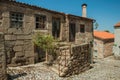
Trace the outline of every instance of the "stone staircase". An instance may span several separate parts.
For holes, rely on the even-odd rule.
[[[90,55],[89,48],[90,50],[89,44],[83,44],[81,45],[71,45],[73,46],[66,45],[60,46],[57,52],[58,52],[58,57],[57,59],[51,68],[51,69],[57,73],[58,74],[60,75],[58,76],[64,77],[76,74],[78,74],[84,71],[89,69],[90,67]]]
[[[60,44],[59,42],[59,49],[57,49],[58,58],[57,59],[51,68],[51,70],[52,70],[58,74],[60,75],[58,76],[63,76],[64,75],[63,72],[67,70],[65,70],[66,68],[65,67],[67,64],[67,60],[69,60],[70,56],[70,44],[69,44],[65,42],[61,42]]]

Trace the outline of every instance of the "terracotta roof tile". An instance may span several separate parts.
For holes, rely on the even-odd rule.
[[[118,22],[118,23],[113,26],[117,27],[120,27],[120,22]]]
[[[104,40],[107,39],[114,39],[114,34],[108,32],[102,31],[94,31],[94,37],[96,37]]]

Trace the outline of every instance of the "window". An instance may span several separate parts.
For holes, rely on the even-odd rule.
[[[80,32],[83,33],[85,32],[85,26],[84,25],[80,25]]]
[[[45,29],[46,27],[45,26],[46,16],[44,15],[36,15],[36,29]]]
[[[19,28],[23,26],[23,16],[25,16],[21,13],[12,12],[10,15],[10,20],[11,24],[10,28],[11,27]]]

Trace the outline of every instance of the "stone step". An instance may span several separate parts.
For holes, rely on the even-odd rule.
[[[59,66],[57,65],[52,65],[54,66],[50,67],[51,70],[58,74],[59,74]]]

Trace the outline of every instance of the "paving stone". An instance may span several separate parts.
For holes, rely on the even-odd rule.
[[[120,60],[114,60],[114,58],[110,59],[112,58],[106,58],[102,60],[96,60],[96,62],[97,63],[93,64],[93,68],[90,69],[78,75],[74,75],[69,77],[60,77],[48,67],[44,65],[43,64],[43,63],[34,64],[25,66],[17,67],[9,67],[8,72],[11,76],[9,77],[12,78],[14,80],[119,80],[120,78]]]

